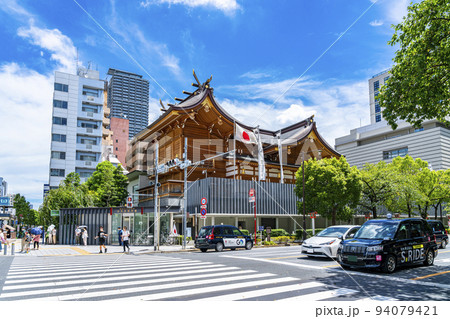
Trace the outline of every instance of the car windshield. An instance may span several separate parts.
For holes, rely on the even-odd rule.
[[[211,234],[212,228],[213,227],[202,227],[200,231],[198,236],[200,237],[204,237]]]
[[[318,237],[336,237],[343,236],[348,229],[347,227],[328,227],[316,235]]]
[[[377,239],[394,238],[394,236],[398,226],[398,223],[388,222],[373,222],[369,223],[365,223],[354,236],[355,239]]]

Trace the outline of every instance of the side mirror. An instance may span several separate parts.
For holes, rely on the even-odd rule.
[[[343,235],[339,235],[338,238],[338,239],[343,240]]]

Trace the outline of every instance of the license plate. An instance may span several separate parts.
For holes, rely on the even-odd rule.
[[[348,256],[348,261],[353,262],[357,262],[357,256],[350,256],[352,255]]]
[[[307,249],[307,253],[312,253],[310,254],[314,253],[314,249]]]

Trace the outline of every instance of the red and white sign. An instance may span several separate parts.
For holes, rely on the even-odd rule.
[[[200,217],[204,219],[205,218],[206,218],[207,211],[206,208],[202,208],[200,211],[201,216]]]
[[[201,205],[206,205],[207,204],[207,200],[204,196],[201,200]]]
[[[133,200],[132,196],[128,196],[127,199],[127,208],[132,208],[133,206]]]
[[[237,124],[236,125],[236,140],[245,143],[255,144],[257,143],[257,139],[255,133],[250,130],[245,129]]]
[[[252,187],[249,191],[249,197],[254,197],[255,195],[255,191]]]
[[[317,212],[313,212],[309,214],[310,216],[310,218],[315,219],[317,214]]]
[[[206,209],[207,207],[207,205],[201,205],[200,209],[201,208],[202,209]]]

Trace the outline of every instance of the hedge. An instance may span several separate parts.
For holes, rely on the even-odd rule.
[[[302,239],[303,237],[303,230],[301,229],[297,229],[296,232],[296,239]],[[306,229],[307,234],[307,238],[311,237],[313,236],[312,231],[312,229]],[[316,228],[315,230],[315,234],[317,234],[321,231],[325,229],[326,228]]]
[[[248,230],[246,229],[240,229],[240,230],[243,234],[248,236],[250,234]]]

